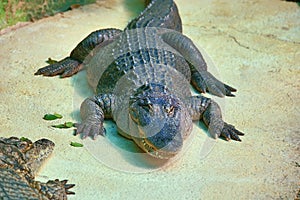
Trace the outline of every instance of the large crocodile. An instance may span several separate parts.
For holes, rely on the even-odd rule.
[[[51,153],[54,147],[54,143],[47,139],[42,139],[38,140],[33,143],[28,139],[20,139],[15,137],[5,138],[0,137],[0,199],[3,200],[7,199],[12,200],[28,199],[33,200],[43,199],[44,200],[66,200],[68,194],[75,194],[68,190],[74,186],[73,184],[67,184],[67,180],[59,181],[58,179],[49,181],[46,183],[39,182],[34,180],[35,175],[43,162]]]
[[[244,134],[222,120],[221,111],[217,103],[210,99],[200,95],[192,96],[190,89],[190,83],[201,93],[209,92],[220,97],[229,96],[234,96],[235,89],[221,82],[208,72],[206,63],[198,49],[188,37],[182,34],[182,25],[176,4],[171,0],[151,0],[141,14],[130,22],[123,31],[118,29],[103,29],[93,32],[77,45],[70,55],[57,63],[47,66],[38,70],[35,75],[53,76],[59,74],[63,77],[71,76],[80,70],[86,68],[88,81],[95,91],[97,96],[86,99],[80,107],[82,123],[77,124],[77,133],[81,133],[83,138],[89,136],[94,138],[98,135],[105,135],[103,124],[104,118],[112,118],[116,123],[120,134],[131,139],[144,151],[155,157],[167,159],[177,154],[182,147],[184,139],[189,135],[192,129],[192,121],[202,119],[212,137],[216,138],[220,136],[227,140],[231,139],[241,141],[239,136]]]

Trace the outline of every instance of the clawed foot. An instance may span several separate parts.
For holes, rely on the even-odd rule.
[[[235,95],[231,93],[238,91],[234,88],[230,86],[223,83],[214,77],[213,75],[206,71],[202,71],[201,73],[197,72],[194,73],[192,78],[192,82],[194,86],[195,86],[197,90],[203,93],[208,92],[212,94],[220,97],[229,96],[235,96]]]
[[[50,180],[46,183],[40,183],[39,187],[38,187],[41,193],[43,193],[48,196],[47,194],[51,194],[51,199],[67,199],[67,195],[72,195],[76,194],[74,192],[69,190],[75,186],[75,184],[67,184],[68,181],[67,180],[63,180],[61,181],[57,179],[53,180]],[[52,192],[55,191],[54,193]]]
[[[62,78],[71,76],[76,73],[82,69],[82,64],[78,61],[69,57],[66,58],[58,62],[47,66],[39,69],[34,75],[35,75],[54,76],[60,74]]]
[[[232,140],[241,141],[241,138],[240,140],[239,136],[243,136],[245,134],[236,129],[233,125],[225,123],[224,122],[224,126],[221,132],[221,136],[226,140],[228,141],[232,139]]]
[[[204,111],[202,119],[208,128],[210,135],[214,138],[222,137],[226,139],[228,141],[232,139],[237,141],[241,141],[242,140],[238,137],[244,135],[244,133],[243,133],[238,130],[232,125],[227,123],[222,120],[221,111],[219,106],[216,102],[212,101],[211,102],[208,108]]]
[[[80,134],[82,139],[84,139],[88,137],[89,136],[93,139],[95,140],[98,135],[100,135],[105,136],[106,133],[106,129],[102,126],[104,125],[100,125],[97,123],[87,122],[83,122],[81,123],[76,123],[75,126],[77,129],[75,134],[77,135]]]

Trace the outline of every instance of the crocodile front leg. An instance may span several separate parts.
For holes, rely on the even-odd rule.
[[[238,137],[243,135],[245,134],[241,132],[234,127],[234,126],[227,123],[222,120],[222,117],[221,110],[217,103],[210,99],[202,96],[194,96],[190,98],[189,106],[190,104],[190,115],[192,116],[193,120],[198,120],[202,119],[204,123],[208,128],[208,130],[210,134],[213,138],[217,138],[221,136],[227,140],[228,140],[232,139],[237,141],[241,141],[242,140]]]
[[[95,31],[90,34],[77,45],[71,53],[69,57],[67,57],[62,60],[58,62],[44,67],[39,69],[34,75],[54,76],[60,74],[61,74],[61,77],[66,77],[71,76],[79,71],[83,68],[82,64],[84,60],[92,51],[96,47],[100,48],[110,43],[116,39],[120,34],[123,30],[115,29],[103,29]]]
[[[114,95],[110,94],[100,94],[91,98],[87,98],[81,105],[80,112],[82,120],[82,122],[76,124],[77,129],[76,134],[81,134],[82,138],[85,138],[89,136],[93,138],[94,139],[99,135],[105,135],[105,129],[103,126],[104,118],[111,118],[112,110],[114,99]]]
[[[39,193],[39,199],[48,199],[58,199],[65,200],[67,199],[67,195],[74,195],[75,193],[68,190],[75,186],[75,184],[67,184],[67,180],[63,180],[61,181],[57,179],[53,180],[50,180],[46,183],[42,183],[38,181],[32,181],[30,182],[31,186],[37,189]]]
[[[162,34],[162,39],[169,45],[178,51],[185,59],[189,63],[192,75],[191,78],[191,82],[193,85],[199,92],[204,93],[207,91],[214,95],[221,97],[228,96],[235,96],[231,93],[237,91],[234,88],[223,83],[217,79],[211,74],[207,70],[207,65],[201,53],[191,40],[187,37],[178,32],[171,31]]]

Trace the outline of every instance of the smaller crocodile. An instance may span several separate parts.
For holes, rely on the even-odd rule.
[[[0,137],[0,199],[18,200],[22,199],[39,200],[39,199],[46,200],[63,200],[67,199],[67,195],[76,193],[68,190],[74,186],[74,184],[67,184],[67,180],[60,181],[57,179],[51,180],[46,183],[39,182],[34,180],[36,174],[42,163],[52,152],[55,146],[53,142],[47,139],[40,139],[33,143],[31,140],[14,137],[6,138]]]

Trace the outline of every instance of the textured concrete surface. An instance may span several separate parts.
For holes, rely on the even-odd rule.
[[[52,129],[50,125],[62,122],[78,120],[79,99],[88,95],[84,80],[84,73],[68,79],[39,77],[33,76],[34,72],[45,63],[48,58],[57,59],[65,58],[77,43],[93,30],[110,27],[123,28],[138,11],[142,5],[141,1],[106,0],[62,14],[47,18],[20,28],[8,31],[0,36],[0,136],[23,136],[35,140],[45,136],[56,143],[54,154],[40,172],[38,179],[43,181],[54,178],[69,179],[70,183],[75,183],[75,195],[69,199],[293,199],[299,189],[300,175],[299,142],[299,124],[300,26],[300,9],[296,3],[274,0],[229,1],[223,0],[207,1],[176,0],[182,17],[185,34],[192,38],[195,43],[205,49],[215,65],[220,78],[238,89],[236,98],[227,98],[224,104],[224,118],[246,133],[241,143],[219,140],[215,142],[208,139],[205,129],[195,123],[192,140],[187,146],[186,151],[170,164],[157,163],[161,168],[154,167],[143,157],[136,158],[132,152],[139,151],[133,147],[131,142],[117,136],[112,123],[105,123],[111,136],[107,138],[100,138],[95,142],[89,140],[83,141],[78,137],[73,136],[73,131],[68,129],[62,130]],[[54,122],[49,122],[42,119],[45,113],[60,112],[65,118]],[[76,149],[68,144],[72,141],[84,143],[85,147]],[[128,155],[123,153],[126,148],[131,149]],[[114,144],[122,144],[121,150]],[[108,141],[121,140],[116,142]]]

